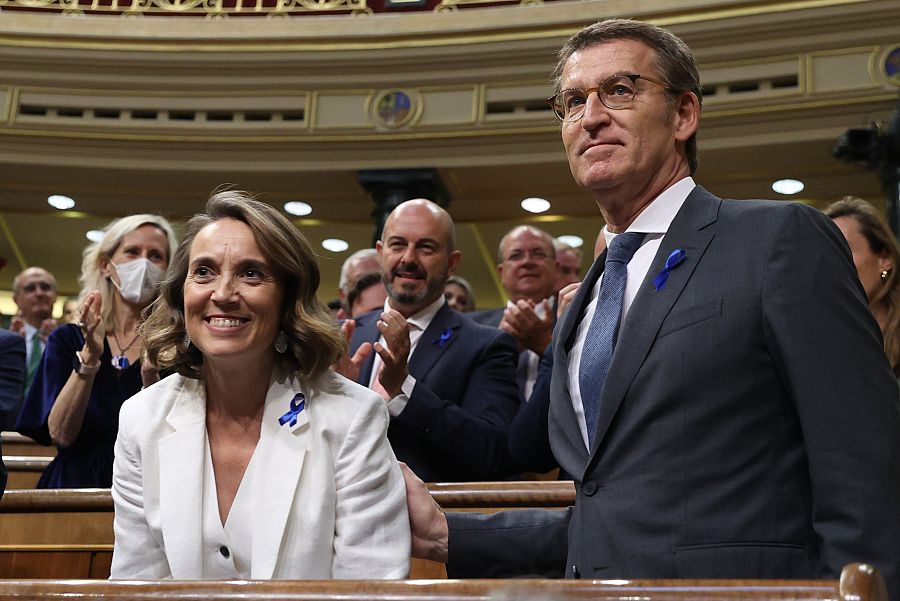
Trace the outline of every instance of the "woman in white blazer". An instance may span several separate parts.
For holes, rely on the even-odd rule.
[[[226,191],[211,196],[204,214],[192,217],[161,288],[161,294],[143,328],[150,362],[179,372],[138,393],[123,405],[116,445],[112,493],[115,505],[115,546],[110,577],[136,579],[404,578],[409,570],[410,537],[403,478],[386,437],[388,413],[381,397],[327,369],[343,352],[343,339],[315,297],[320,275],[310,245],[284,215],[238,191]]]

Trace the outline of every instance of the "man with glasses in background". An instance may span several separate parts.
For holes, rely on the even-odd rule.
[[[26,373],[24,394],[27,395],[38,368],[47,338],[56,326],[56,320],[52,318],[53,307],[57,296],[57,287],[55,277],[45,269],[33,266],[26,269],[17,275],[13,281],[13,299],[18,309],[16,316],[11,321],[10,329],[24,338],[26,346]],[[14,414],[11,419],[16,419]]]
[[[891,598],[900,599],[900,427],[896,384],[841,232],[820,212],[797,203],[722,200],[693,183],[702,91],[694,59],[687,45],[666,30],[640,22],[612,19],[588,27],[573,36],[560,51],[551,105],[561,122],[561,135],[575,182],[592,194],[606,222],[607,251],[596,260],[554,333],[548,434],[556,460],[575,479],[576,501],[570,509],[507,511],[488,516],[455,513],[443,516],[420,483],[407,473],[414,556],[447,561],[449,577],[502,576],[525,573],[591,578],[836,578],[848,562],[868,562],[883,571]]]
[[[508,299],[506,306],[498,309],[474,312],[469,316],[478,323],[499,328],[509,333],[517,340],[520,351],[517,370],[517,384],[520,396],[524,401],[529,398],[536,380],[540,356],[549,344],[555,319],[555,283],[557,264],[553,237],[541,229],[528,225],[515,227],[504,235],[499,245],[497,268],[500,280]]]

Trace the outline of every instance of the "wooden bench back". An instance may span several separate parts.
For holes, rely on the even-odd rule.
[[[63,581],[0,581],[0,598],[22,601],[48,601],[64,597],[69,601],[160,601],[228,600],[257,601],[498,601],[605,600],[630,601],[636,599],[649,601],[887,601],[883,581],[877,571],[866,565],[852,564],[845,568],[840,580],[789,581],[781,580],[645,580],[624,581],[554,580],[349,581],[223,581],[171,582]]]
[[[108,576],[113,544],[113,503],[109,489],[61,489],[57,490],[8,490],[0,502],[0,578],[92,578]],[[500,482],[496,483],[469,483],[435,484],[428,486],[435,498],[446,511],[495,511],[514,508],[537,507],[563,508],[574,502],[574,488],[571,482]],[[414,559],[411,572],[412,578],[446,578],[443,564]]]

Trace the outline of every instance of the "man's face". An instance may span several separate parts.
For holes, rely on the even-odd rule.
[[[584,115],[579,121],[562,123],[561,133],[573,177],[580,187],[594,192],[602,209],[604,197],[636,199],[659,181],[671,179],[678,164],[676,137],[680,130],[680,121],[674,118],[676,112],[666,103],[666,91],[663,87],[638,79],[634,102],[622,109],[612,110],[602,104],[597,94],[589,95]],[[562,74],[562,88],[591,88],[615,74],[638,74],[664,80],[654,67],[655,51],[641,42],[622,39],[595,44],[574,53],[568,60]]]
[[[443,295],[445,282],[458,263],[460,256],[459,250],[450,252],[447,225],[429,209],[420,205],[406,203],[395,209],[387,221],[382,238],[376,246],[380,258],[382,275],[392,306],[408,318]]]
[[[383,308],[387,293],[383,282],[379,280],[362,291],[350,307],[350,317],[355,318],[365,313],[379,308]]]
[[[551,243],[531,230],[523,228],[512,233],[505,242],[502,251],[503,261],[498,267],[501,282],[509,298],[514,301],[521,299],[540,301],[550,296],[553,292],[556,273],[556,262],[553,258],[553,251]]]
[[[346,289],[339,289],[340,298],[345,298],[347,294],[354,286],[357,281],[363,276],[370,273],[377,273],[380,268],[379,261],[377,255],[364,255],[355,259],[348,265],[347,274]]]
[[[19,276],[17,290],[14,295],[14,301],[25,321],[38,328],[42,321],[52,316],[53,305],[57,297],[56,282],[54,277],[44,269],[36,268],[29,268]]]
[[[555,292],[557,292],[570,283],[580,282],[579,270],[580,268],[580,262],[577,254],[570,249],[566,248],[557,252],[557,262],[558,268],[556,274]]]

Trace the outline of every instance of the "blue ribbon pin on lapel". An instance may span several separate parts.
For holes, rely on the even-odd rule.
[[[288,424],[293,429],[297,424],[299,414],[305,409],[305,396],[301,393],[297,393],[290,402],[290,409],[278,419],[280,425]]]
[[[655,277],[652,283],[657,292],[663,289],[665,286],[671,270],[675,268],[682,263],[685,258],[686,254],[684,250],[679,248],[673,251],[666,260],[665,265],[661,272]]]
[[[451,339],[453,334],[452,329],[448,328],[442,332],[440,337],[433,342],[433,344],[437,344],[439,347],[443,348],[447,342]]]

